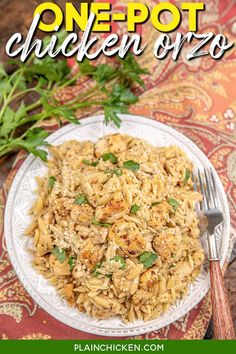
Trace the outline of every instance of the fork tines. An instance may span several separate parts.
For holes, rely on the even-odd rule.
[[[216,185],[212,169],[208,169],[204,168],[203,172],[198,169],[197,178],[199,182],[199,184],[197,184],[196,177],[193,177],[194,187],[195,191],[200,189],[201,194],[203,195],[203,199],[201,203],[201,209],[204,210],[212,209],[217,208],[217,198],[218,200]]]

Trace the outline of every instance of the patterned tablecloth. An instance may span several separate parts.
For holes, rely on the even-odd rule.
[[[231,239],[231,247],[234,237],[234,229],[236,225],[236,93],[236,51],[235,47],[225,55],[221,61],[215,61],[207,56],[187,62],[184,57],[185,49],[176,63],[169,59],[158,61],[154,58],[151,49],[153,43],[158,34],[148,22],[141,29],[143,42],[150,43],[149,48],[139,58],[140,63],[149,69],[150,74],[146,79],[146,92],[139,92],[140,100],[132,109],[131,113],[149,117],[169,125],[180,131],[194,141],[208,157],[215,167],[220,176],[227,194],[230,207],[232,228]],[[4,206],[6,201],[8,191],[15,174],[25,158],[25,154],[21,152],[18,156],[0,195],[0,339],[82,339],[103,338],[78,331],[66,326],[54,319],[38,306],[27,293],[17,278],[9,260],[4,240],[3,227]],[[209,293],[196,307],[185,316],[174,323],[160,330],[137,337],[139,338],[161,338],[176,339],[203,338],[211,316]],[[206,11],[199,16],[199,26],[202,32],[212,31],[216,33],[224,33],[232,42],[236,37],[236,2],[229,0],[207,0],[206,5]],[[82,86],[76,86],[64,92],[63,98],[76,94]],[[128,1],[117,2],[112,0],[114,9],[122,11]],[[51,131],[55,130],[55,125],[53,121],[47,126]],[[121,34],[122,28],[117,28],[115,24],[113,29]],[[183,25],[181,29],[186,33],[188,28]],[[83,112],[79,112],[79,118],[83,118]],[[148,3],[157,3],[152,0]]]

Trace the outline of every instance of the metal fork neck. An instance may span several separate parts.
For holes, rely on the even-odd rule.
[[[208,240],[209,252],[209,260],[219,260],[219,257],[217,248],[216,241],[214,233],[212,234],[211,235],[208,231],[207,233]]]

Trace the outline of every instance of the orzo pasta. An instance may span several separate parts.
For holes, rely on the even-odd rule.
[[[89,141],[69,141],[57,146],[50,147],[52,157],[48,164],[48,174],[43,178],[37,178],[38,186],[38,198],[31,210],[33,221],[27,231],[28,235],[34,238],[34,265],[40,273],[49,279],[63,297],[73,306],[93,317],[104,319],[117,315],[121,316],[124,322],[140,319],[147,321],[157,317],[178,299],[187,294],[188,285],[199,275],[204,258],[204,253],[199,240],[198,220],[195,211],[195,203],[201,199],[201,195],[193,190],[191,176],[192,164],[181,149],[175,146],[155,147],[142,140],[125,135],[116,134],[103,137],[94,144]]]

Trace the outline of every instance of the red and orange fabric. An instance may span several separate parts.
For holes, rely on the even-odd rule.
[[[185,49],[176,63],[169,58],[161,61],[156,60],[152,53],[152,46],[159,33],[148,22],[140,28],[144,44],[148,42],[149,46],[138,59],[143,66],[148,68],[150,73],[146,79],[146,92],[140,92],[140,100],[132,109],[131,113],[150,117],[163,123],[170,125],[187,136],[197,144],[208,157],[215,167],[220,176],[227,194],[230,207],[232,228],[231,245],[233,241],[236,227],[236,94],[235,86],[236,74],[236,48],[231,49],[221,61],[215,61],[207,56],[187,62],[184,57]],[[4,207],[9,189],[15,174],[21,165],[25,157],[25,153],[20,152],[4,186],[0,191],[0,330],[0,339],[86,339],[103,338],[72,329],[57,321],[36,305],[17,278],[9,260],[4,240],[3,220],[4,214]],[[209,293],[196,307],[185,316],[174,323],[160,330],[143,335],[138,338],[193,339],[199,339],[203,338],[211,316]],[[199,16],[199,28],[204,32],[224,33],[230,41],[234,41],[236,37],[236,2],[228,0],[208,0],[206,4],[206,11]],[[112,1],[114,11],[125,11],[126,1]],[[51,132],[56,128],[53,120],[46,125]],[[80,84],[72,90],[74,94],[82,89]],[[72,95],[71,90],[64,93],[66,97]],[[122,33],[122,28],[113,28],[117,32]],[[187,27],[182,26],[181,30],[188,32]],[[83,118],[83,113],[79,113],[79,118]],[[156,3],[152,0],[149,5]]]

